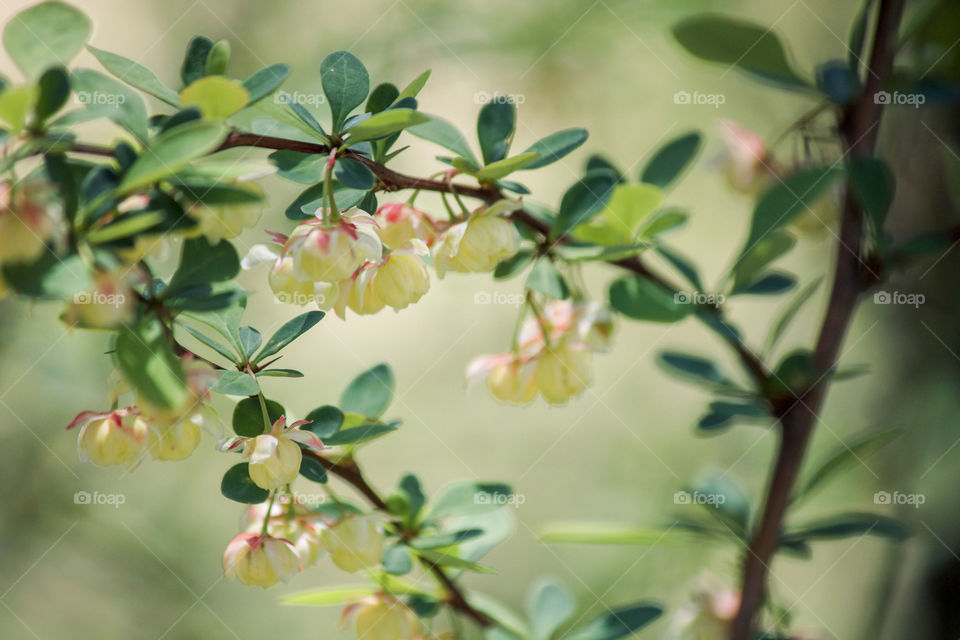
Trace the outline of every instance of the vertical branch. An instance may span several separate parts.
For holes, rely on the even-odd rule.
[[[757,613],[764,603],[769,567],[779,543],[784,519],[790,497],[830,384],[828,377],[822,375],[834,366],[860,294],[869,283],[861,259],[863,224],[863,212],[848,187],[845,197],[832,291],[813,355],[815,366],[822,378],[803,393],[779,416],[780,442],[761,516],[744,562],[740,607],[731,629],[731,640],[751,640]],[[903,11],[904,0],[882,0],[879,7],[874,39],[863,89],[857,100],[845,110],[839,125],[845,149],[851,157],[873,155],[884,105],[875,102],[874,94],[882,88],[892,69],[898,30]]]

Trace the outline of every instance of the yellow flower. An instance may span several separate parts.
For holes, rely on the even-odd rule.
[[[27,262],[37,259],[46,249],[47,243],[53,240],[59,227],[61,216],[61,208],[49,183],[36,179],[27,179],[14,188],[8,183],[0,183],[0,263],[15,262]]]
[[[240,533],[228,544],[223,557],[223,565],[226,577],[250,586],[270,587],[280,581],[286,582],[302,569],[301,561],[294,546],[290,542],[270,536],[262,536],[252,533]]]
[[[291,483],[298,475],[302,458],[299,442],[316,452],[323,451],[323,444],[312,432],[300,430],[298,427],[309,422],[301,421],[286,426],[286,416],[281,416],[273,425],[270,432],[254,437],[233,437],[222,441],[218,447],[222,450],[232,450],[243,444],[243,456],[249,460],[249,474],[252,480],[263,489],[274,490]]]
[[[274,503],[270,513],[267,531],[271,536],[289,541],[294,545],[304,568],[312,565],[323,555],[324,551],[319,538],[323,526],[319,516],[298,504],[292,496],[281,494]],[[263,521],[267,514],[267,503],[260,503],[247,508],[241,521],[241,529],[249,533],[257,533],[262,529]],[[289,500],[294,500],[292,509]]]
[[[320,537],[320,542],[329,553],[334,564],[341,569],[352,573],[376,566],[381,562],[384,546],[384,538],[376,518],[369,516],[350,516],[331,527],[323,530]]]
[[[349,609],[347,614],[352,614],[354,631],[359,640],[415,640],[422,637],[422,628],[418,617],[406,604],[392,597],[382,594],[365,599],[365,600]]]
[[[139,460],[145,449],[148,437],[149,427],[136,411],[134,406],[106,413],[84,412],[78,415],[66,429],[81,426],[78,436],[78,448],[80,459],[84,461],[90,461],[100,466],[110,466],[125,465],[129,468],[133,468]]]
[[[201,439],[201,426],[212,430],[212,426],[217,420],[216,414],[212,407],[206,406],[199,406],[197,410],[183,418],[176,420],[164,419],[150,420],[149,446],[151,455],[155,459],[165,461],[178,461],[189,457],[196,449]]]
[[[549,404],[563,404],[581,392],[590,384],[591,376],[590,355],[583,347],[562,344],[546,347],[537,359],[534,376],[538,390]]]
[[[135,305],[134,292],[125,280],[125,274],[114,271],[101,271],[93,275],[93,290],[76,293],[73,302],[68,305],[64,318],[68,324],[83,328],[104,329],[114,329],[132,321],[135,313]]]
[[[315,301],[315,287],[314,282],[307,280],[298,280],[294,274],[294,260],[288,256],[278,258],[268,274],[268,281],[277,299],[282,302],[302,306]]]
[[[340,222],[327,227],[322,221],[303,222],[289,237],[283,253],[293,258],[294,275],[301,280],[336,283],[348,278],[367,261],[378,262],[382,252],[382,243],[373,228],[374,222],[368,214],[359,212],[352,214],[344,214]]]
[[[393,249],[398,249],[415,239],[430,243],[436,235],[428,215],[404,203],[386,203],[379,207],[373,217],[378,226],[377,233],[384,245]]]
[[[467,369],[468,384],[472,384],[485,377],[487,386],[494,397],[502,402],[520,404],[528,404],[535,399],[537,392],[537,386],[533,375],[534,371],[533,364],[524,362],[518,355],[512,353],[481,356],[472,360]]]
[[[188,214],[197,221],[197,225],[192,231],[192,235],[204,235],[211,244],[217,244],[223,239],[230,239],[239,236],[242,231],[255,225],[261,217],[261,203],[246,203],[218,206],[208,206],[200,202],[188,208]],[[233,186],[246,190],[262,199],[263,193],[262,188],[254,183],[244,183]]]
[[[438,275],[442,278],[447,271],[466,272],[488,272],[493,270],[499,262],[513,256],[518,251],[520,239],[517,230],[511,222],[497,213],[512,208],[501,203],[505,202],[515,207],[520,204],[509,201],[502,201],[489,208],[481,209],[473,213],[467,221],[453,225],[439,240],[434,251],[434,264]]]
[[[380,265],[369,265],[360,272],[350,286],[348,306],[358,314],[370,314],[378,312],[385,306],[400,310],[416,302],[430,289],[430,278],[426,265],[420,257],[410,252],[392,252]]]

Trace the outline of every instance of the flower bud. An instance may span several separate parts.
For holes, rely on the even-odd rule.
[[[294,274],[298,279],[334,283],[345,280],[367,261],[378,262],[382,252],[381,241],[372,227],[374,223],[371,217],[363,212],[344,216],[340,222],[328,227],[321,221],[303,223],[291,234],[284,252],[294,259]]]
[[[762,136],[733,122],[725,120],[721,122],[721,134],[726,146],[719,160],[720,168],[729,184],[734,190],[749,195],[755,195],[771,184],[778,174]]]
[[[201,427],[207,423],[216,421],[216,415],[213,409],[207,406],[200,406],[194,413],[185,418],[173,421],[162,419],[156,422],[152,422],[149,437],[149,444],[151,456],[155,459],[165,461],[179,461],[187,458],[195,451],[201,439]]]
[[[280,581],[287,582],[302,569],[300,559],[294,546],[288,541],[270,536],[263,536],[252,533],[240,533],[229,543],[223,557],[223,565],[226,577],[250,586],[270,587]]]
[[[352,573],[379,565],[382,557],[384,546],[384,537],[375,518],[368,516],[351,516],[345,518],[338,523],[322,531],[319,541],[329,553],[334,564],[343,570]]]
[[[472,215],[468,220],[454,225],[444,234],[435,247],[434,262],[438,274],[441,278],[449,270],[459,272],[488,272],[493,270],[499,262],[513,256],[518,251],[520,238],[516,228],[509,220],[485,210],[481,210]]]
[[[378,226],[377,233],[384,245],[393,249],[399,249],[414,239],[418,239],[429,244],[434,240],[435,232],[427,214],[404,203],[388,203],[380,206],[373,217]]]
[[[78,415],[67,428],[82,426],[78,435],[78,448],[80,459],[84,461],[90,461],[100,466],[108,466],[125,465],[129,468],[133,468],[139,460],[144,451],[148,437],[149,427],[132,406],[127,408],[107,413],[84,412]]]
[[[407,605],[392,597],[383,594],[379,594],[360,603],[352,610],[354,632],[359,640],[415,640],[422,637],[422,628],[418,617]]]
[[[494,365],[487,376],[487,385],[493,396],[502,402],[520,404],[528,404],[535,399],[537,392],[537,385],[533,375],[532,367],[528,365],[523,365],[519,359],[511,359],[511,360]]]
[[[104,329],[114,329],[132,321],[135,311],[134,292],[124,279],[124,274],[113,271],[101,271],[93,275],[93,290],[76,293],[73,302],[68,305],[63,319],[69,324],[83,328]]]
[[[402,309],[417,301],[429,290],[430,284],[429,272],[423,260],[418,255],[397,252],[391,254],[380,264],[376,266],[369,265],[358,274],[351,287],[348,302],[349,307],[357,313],[362,314],[376,313],[386,305],[398,310]]]
[[[535,377],[537,387],[546,401],[552,404],[563,404],[586,388],[591,380],[590,354],[582,347],[562,343],[546,347],[536,360]]]
[[[319,515],[311,512],[294,501],[292,506],[289,501],[295,498],[286,494],[280,494],[271,507],[267,531],[271,536],[289,541],[295,546],[303,568],[313,565],[325,552],[320,543],[320,533],[324,527]],[[261,531],[264,519],[267,515],[267,503],[259,503],[248,508],[241,519],[241,529],[248,533],[256,533]]]
[[[302,456],[300,448],[296,443],[282,435],[264,434],[248,440],[243,454],[250,457],[249,474],[252,480],[263,489],[273,490],[293,482],[299,472]]]
[[[45,251],[47,243],[53,239],[58,229],[61,216],[61,207],[50,184],[44,180],[29,179],[22,182],[15,188],[8,183],[0,183],[0,263],[15,262],[28,262],[37,258]]]
[[[245,202],[236,204],[208,206],[202,203],[196,203],[187,210],[188,214],[197,221],[197,225],[192,231],[192,235],[201,235],[206,237],[210,244],[217,244],[223,239],[229,239],[236,238],[243,231],[256,225],[261,216],[261,206],[259,202],[253,203]],[[245,190],[262,199],[263,195],[262,188],[255,183],[244,183],[232,186]]]
[[[294,273],[294,261],[290,256],[278,257],[268,276],[269,283],[277,299],[285,303],[303,306],[315,300],[315,286],[313,281],[297,279]]]

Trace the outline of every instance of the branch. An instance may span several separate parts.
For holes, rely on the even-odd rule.
[[[760,521],[750,545],[744,565],[740,607],[731,627],[731,640],[750,640],[757,613],[764,602],[769,565],[779,545],[784,518],[792,489],[801,468],[810,439],[830,385],[828,376],[822,375],[834,366],[860,295],[871,281],[861,263],[861,251],[864,213],[848,187],[846,193],[838,246],[834,280],[829,302],[813,354],[815,369],[820,375],[819,379],[780,414],[780,442]],[[883,106],[874,100],[874,94],[882,88],[892,69],[898,30],[903,11],[903,0],[881,0],[865,85],[857,101],[845,110],[839,125],[846,151],[853,156],[871,156],[874,152]]]
[[[305,449],[302,454],[319,462],[327,471],[336,475],[359,491],[377,510],[388,512],[388,508],[385,502],[376,491],[369,485],[355,461],[344,463],[335,462],[326,457]],[[443,586],[447,594],[447,604],[454,610],[468,617],[481,627],[486,628],[494,625],[494,620],[468,603],[463,592],[453,579],[449,577],[440,565],[432,564],[427,564],[430,571]]]

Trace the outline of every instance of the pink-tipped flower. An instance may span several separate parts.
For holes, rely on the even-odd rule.
[[[320,534],[326,525],[323,516],[308,509],[297,503],[294,497],[281,493],[279,499],[274,502],[269,515],[267,531],[269,535],[289,541],[294,545],[304,568],[311,566],[323,555],[324,550],[320,543]],[[267,503],[260,503],[247,508],[241,520],[241,530],[250,533],[260,532],[267,514]]]
[[[62,208],[50,183],[39,179],[26,179],[15,187],[6,182],[0,183],[0,264],[12,262],[28,262],[37,258],[46,250],[47,244],[58,239],[62,216]]]
[[[419,619],[412,609],[404,603],[393,597],[383,593],[378,593],[363,599],[361,602],[351,605],[344,610],[342,618],[344,623],[352,618],[354,632],[359,640],[417,640],[423,637],[423,630]]]
[[[493,270],[499,262],[515,255],[519,249],[520,237],[512,222],[502,215],[520,207],[520,201],[502,200],[489,207],[483,207],[473,212],[467,220],[453,225],[443,235],[434,247],[434,265],[439,277],[443,277],[447,271],[464,272],[488,272]]]
[[[119,271],[99,271],[92,278],[92,290],[75,294],[74,299],[68,306],[63,317],[67,324],[81,328],[98,329],[115,329],[132,321],[135,313],[135,293],[127,281],[128,273]]]
[[[78,438],[78,450],[80,459],[102,466],[126,465],[129,469],[135,467],[144,452],[147,443],[149,427],[133,406],[109,412],[81,412],[66,428],[80,427]]]
[[[535,379],[533,375],[535,366],[532,362],[525,362],[520,356],[511,353],[503,354],[487,355],[476,358],[468,365],[467,374],[468,384],[472,384],[481,379],[485,379],[488,388],[493,396],[502,402],[516,404],[528,404],[535,399],[538,391]]]
[[[294,274],[297,279],[319,282],[337,283],[349,277],[367,261],[378,262],[382,253],[382,244],[375,230],[375,223],[370,215],[357,210],[352,213],[346,211],[338,223],[327,225],[321,220],[301,223],[290,236],[284,249],[284,255],[290,255],[293,259]]]
[[[392,249],[399,249],[406,245],[412,240],[416,239],[430,245],[436,237],[436,229],[433,221],[426,213],[404,203],[387,203],[380,206],[373,216],[378,226],[377,232],[383,244]]]
[[[737,191],[750,195],[754,195],[763,190],[780,172],[769,152],[762,137],[758,134],[729,120],[722,120],[720,124],[720,133],[726,145],[718,161],[729,185]]]
[[[346,284],[349,288],[346,303],[357,314],[373,314],[388,306],[396,310],[400,310],[419,300],[430,289],[430,279],[427,267],[420,255],[427,253],[426,246],[419,240],[411,240],[411,248],[394,251],[385,256],[378,264],[368,263]]]
[[[329,553],[334,564],[342,570],[352,573],[377,566],[381,560],[385,543],[379,517],[371,515],[365,516],[349,516],[322,531],[320,539],[322,545]]]
[[[301,560],[293,544],[283,539],[251,533],[241,533],[231,540],[226,549],[223,558],[224,575],[230,579],[235,579],[246,585],[267,588],[281,581],[287,582],[302,569]]]
[[[299,427],[310,421],[299,421],[287,426],[285,416],[281,416],[273,425],[270,432],[254,437],[232,437],[220,443],[220,450],[231,450],[243,445],[243,456],[249,460],[249,473],[252,480],[263,489],[274,490],[291,483],[298,475],[302,459],[301,444],[316,452],[323,451],[324,445],[312,432],[300,430]]]

